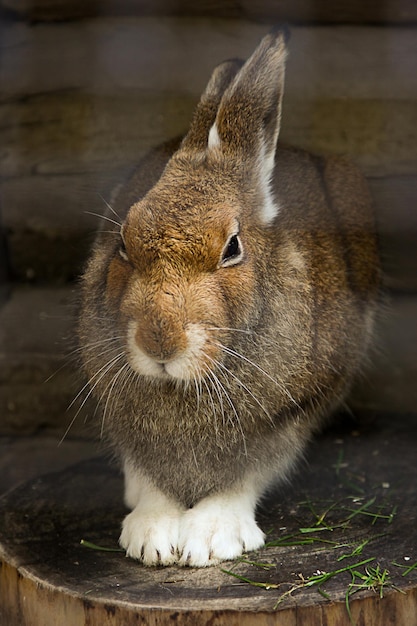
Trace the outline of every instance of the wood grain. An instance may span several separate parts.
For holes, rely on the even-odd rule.
[[[2,215],[13,275],[16,279],[60,282],[74,279],[84,262],[91,234],[97,222],[86,211],[101,213],[113,186],[121,182],[149,148],[186,130],[195,104],[214,66],[227,57],[248,56],[269,25],[234,19],[147,17],[99,17],[81,22],[54,24],[6,24],[2,31],[0,74],[2,89],[0,97],[0,177],[2,181]],[[416,291],[417,277],[414,242],[416,227],[411,207],[416,203],[417,141],[417,83],[414,78],[417,61],[417,32],[413,28],[294,27],[292,31],[281,139],[320,154],[344,154],[358,163],[371,182],[382,232],[387,284],[398,290]]]
[[[228,58],[247,58],[271,25],[256,23],[241,19],[232,20],[164,17],[118,18],[94,18],[80,22],[57,24],[8,24],[2,31],[0,78],[2,86],[1,101],[9,101],[13,98],[70,90],[83,90],[88,94],[108,94],[116,96],[133,89],[152,93],[200,95],[215,65]],[[417,31],[413,28],[330,27],[297,27],[291,28],[286,86],[286,97],[304,100],[334,98],[365,98],[401,100],[414,99],[417,94],[415,75]]]
[[[380,414],[377,420],[360,431],[352,429],[326,432],[310,449],[308,460],[291,486],[272,494],[259,512],[259,520],[271,540],[299,532],[299,528],[311,525],[313,518],[307,500],[320,512],[331,502],[357,507],[375,497],[374,511],[385,513],[397,507],[392,523],[380,520],[375,524],[365,515],[356,516],[348,526],[317,536],[341,543],[341,548],[330,548],[323,543],[300,546],[267,547],[249,556],[259,562],[270,563],[268,570],[246,563],[227,563],[209,569],[145,568],[121,554],[92,550],[79,545],[80,539],[84,538],[103,546],[116,547],[120,522],[124,514],[121,498],[122,483],[119,473],[101,460],[88,461],[63,472],[38,479],[6,495],[0,503],[0,534],[2,565],[0,584],[0,615],[7,626],[62,625],[67,626],[133,624],[214,624],[251,624],[256,617],[256,624],[299,626],[349,625],[344,599],[350,574],[337,576],[322,588],[330,596],[327,600],[312,588],[299,589],[274,609],[278,597],[294,583],[318,570],[330,572],[344,564],[353,564],[372,557],[372,565],[389,570],[391,581],[404,592],[386,589],[382,599],[372,590],[361,591],[350,599],[354,623],[370,626],[392,623],[410,626],[417,624],[417,571],[402,577],[406,565],[413,563],[417,532],[414,521],[417,506],[412,494],[417,462],[414,452],[416,440],[415,418],[400,423]],[[269,590],[245,584],[225,573],[225,568],[253,580],[272,584]],[[352,552],[352,546],[369,539],[361,554],[337,561],[338,556]],[[332,514],[347,516],[336,508]]]

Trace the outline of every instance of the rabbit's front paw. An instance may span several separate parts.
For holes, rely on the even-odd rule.
[[[127,556],[140,560],[146,565],[173,565],[178,559],[178,545],[180,512],[175,509],[169,510],[152,510],[144,511],[137,507],[124,519],[122,532],[120,538],[120,544],[126,551]]]
[[[260,548],[264,543],[264,535],[257,525],[252,513],[245,510],[239,511],[235,509],[231,510],[217,502],[208,504],[204,502],[189,510],[183,517],[180,530],[179,547],[180,557],[179,564],[185,566],[203,567],[213,565],[221,561],[234,559],[239,556],[245,551],[250,551]]]

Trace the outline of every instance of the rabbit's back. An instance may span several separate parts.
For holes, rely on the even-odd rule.
[[[281,210],[274,225],[278,240],[277,257],[284,238],[298,252],[300,273],[304,275],[304,283],[310,291],[306,299],[311,310],[301,321],[305,324],[310,324],[309,333],[305,328],[293,329],[293,336],[301,336],[309,345],[309,368],[313,370],[316,385],[325,396],[327,387],[329,399],[334,393],[334,404],[344,398],[357,372],[364,366],[373,337],[380,296],[380,273],[378,244],[372,203],[366,182],[354,163],[338,157],[322,157],[289,147],[277,147],[274,185]],[[297,292],[291,294],[291,283],[287,288],[288,298],[297,306]]]

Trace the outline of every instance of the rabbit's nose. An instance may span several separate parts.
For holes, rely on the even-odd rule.
[[[138,324],[135,336],[135,340],[139,348],[152,358],[159,363],[166,363],[171,361],[178,357],[187,347],[186,335],[182,328],[171,320],[163,319],[165,318],[154,317],[153,319],[143,323]]]

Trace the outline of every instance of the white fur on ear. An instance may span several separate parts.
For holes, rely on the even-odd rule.
[[[259,184],[260,184],[263,202],[260,208],[260,214],[262,221],[265,225],[271,224],[279,212],[279,206],[276,201],[272,189],[272,182],[274,174],[275,160],[275,149],[266,154],[265,142],[262,142],[261,147],[261,152],[258,167],[259,168],[258,175]]]
[[[211,128],[209,132],[208,139],[208,148],[209,150],[220,147],[221,141],[218,131],[216,123],[214,123]]]
[[[272,223],[279,211],[279,207],[275,200],[271,186],[274,174],[275,158],[275,148],[267,153],[265,141],[262,141],[261,144],[257,175],[262,197],[262,205],[260,208],[260,216],[263,224],[268,225]],[[208,137],[208,149],[212,150],[221,148],[221,142],[216,123],[214,123],[210,129]]]

